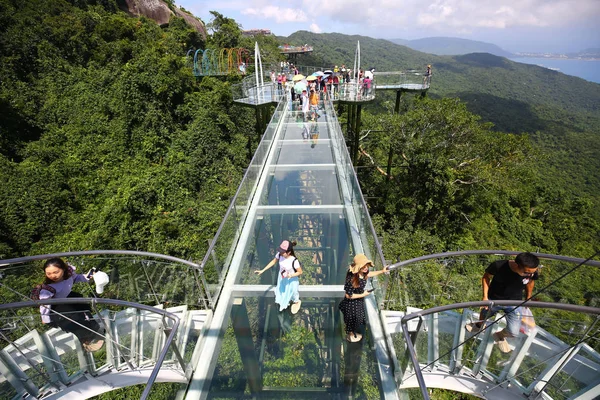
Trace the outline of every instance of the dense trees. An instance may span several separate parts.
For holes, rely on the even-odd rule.
[[[253,132],[253,117],[245,109],[234,113],[228,84],[211,77],[197,82],[184,60],[187,48],[202,45],[202,38],[178,18],[162,29],[150,20],[130,18],[118,12],[115,3],[78,2],[76,7],[67,2],[14,2],[3,0],[0,10],[3,33],[0,40],[1,73],[0,102],[2,110],[0,149],[0,227],[0,256],[5,257],[59,250],[103,248],[142,249],[187,257],[202,258],[208,238],[212,237],[247,164],[247,134]]]

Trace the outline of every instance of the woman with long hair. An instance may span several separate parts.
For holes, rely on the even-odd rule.
[[[358,331],[362,325],[366,325],[366,317],[364,303],[364,298],[370,294],[372,290],[365,291],[368,277],[373,277],[389,271],[386,266],[380,271],[369,272],[369,268],[374,263],[363,254],[359,254],[354,257],[353,261],[348,270],[344,287],[345,297],[340,304],[339,308],[343,315],[345,324],[346,340],[353,342],[357,342],[361,340],[362,336]]]
[[[89,304],[79,304],[67,304],[41,305],[40,310],[42,322],[50,326],[59,328],[66,332],[74,334],[80,341],[85,351],[98,351],[104,344],[103,336],[104,331],[93,317]],[[43,267],[45,275],[44,283],[35,287],[32,293],[32,298],[36,300],[72,298],[80,298],[84,296],[79,293],[72,291],[72,287],[76,283],[89,281],[86,276],[75,272],[75,268],[60,258],[53,258],[46,261]]]
[[[255,270],[254,273],[260,275],[272,267],[279,262],[279,270],[277,284],[275,291],[275,301],[279,306],[279,312],[284,310],[292,303],[291,311],[293,315],[299,311],[301,304],[299,297],[299,277],[303,272],[302,267],[299,261],[296,257],[293,248],[298,243],[285,240],[280,244],[274,259],[266,266],[261,270]]]

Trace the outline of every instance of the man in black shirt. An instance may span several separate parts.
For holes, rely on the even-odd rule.
[[[483,300],[523,300],[523,290],[527,300],[532,296],[535,281],[538,277],[539,258],[533,254],[527,252],[518,254],[515,260],[502,260],[491,263],[486,269],[482,278]],[[506,315],[507,324],[506,328],[498,332],[494,333],[493,337],[502,352],[507,352],[511,351],[505,337],[516,337],[519,333],[522,315],[520,307],[508,306],[494,306],[490,309],[484,308],[480,314],[480,321],[467,325],[466,329],[471,332],[476,332],[483,328],[483,321],[491,317],[498,311],[503,311]]]

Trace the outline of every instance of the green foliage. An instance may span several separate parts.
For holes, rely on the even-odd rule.
[[[226,17],[216,11],[210,11],[213,18],[207,26],[212,33],[209,43],[215,48],[221,49],[238,47],[241,39],[241,29],[239,24],[234,19]]]
[[[152,21],[127,17],[110,4],[74,6],[66,2],[21,2],[17,6],[5,0],[0,12],[4,33],[0,41],[1,56],[0,78],[12,84],[0,86],[0,107],[12,116],[0,122],[0,165],[1,175],[0,252],[2,257],[45,252],[95,248],[140,249],[185,257],[202,258],[208,239],[212,237],[247,164],[247,132],[253,132],[252,116],[245,109],[234,112],[228,83],[207,78],[200,82],[195,80],[183,57],[187,49],[202,44],[196,32],[176,18],[162,30]]]

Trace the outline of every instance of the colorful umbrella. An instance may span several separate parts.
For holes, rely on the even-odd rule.
[[[305,79],[308,81],[312,81],[317,80],[317,76],[313,75],[310,76]]]
[[[295,82],[299,81],[306,78],[305,77],[305,76],[301,74],[296,74],[298,75],[293,75],[295,76],[291,79]]]

